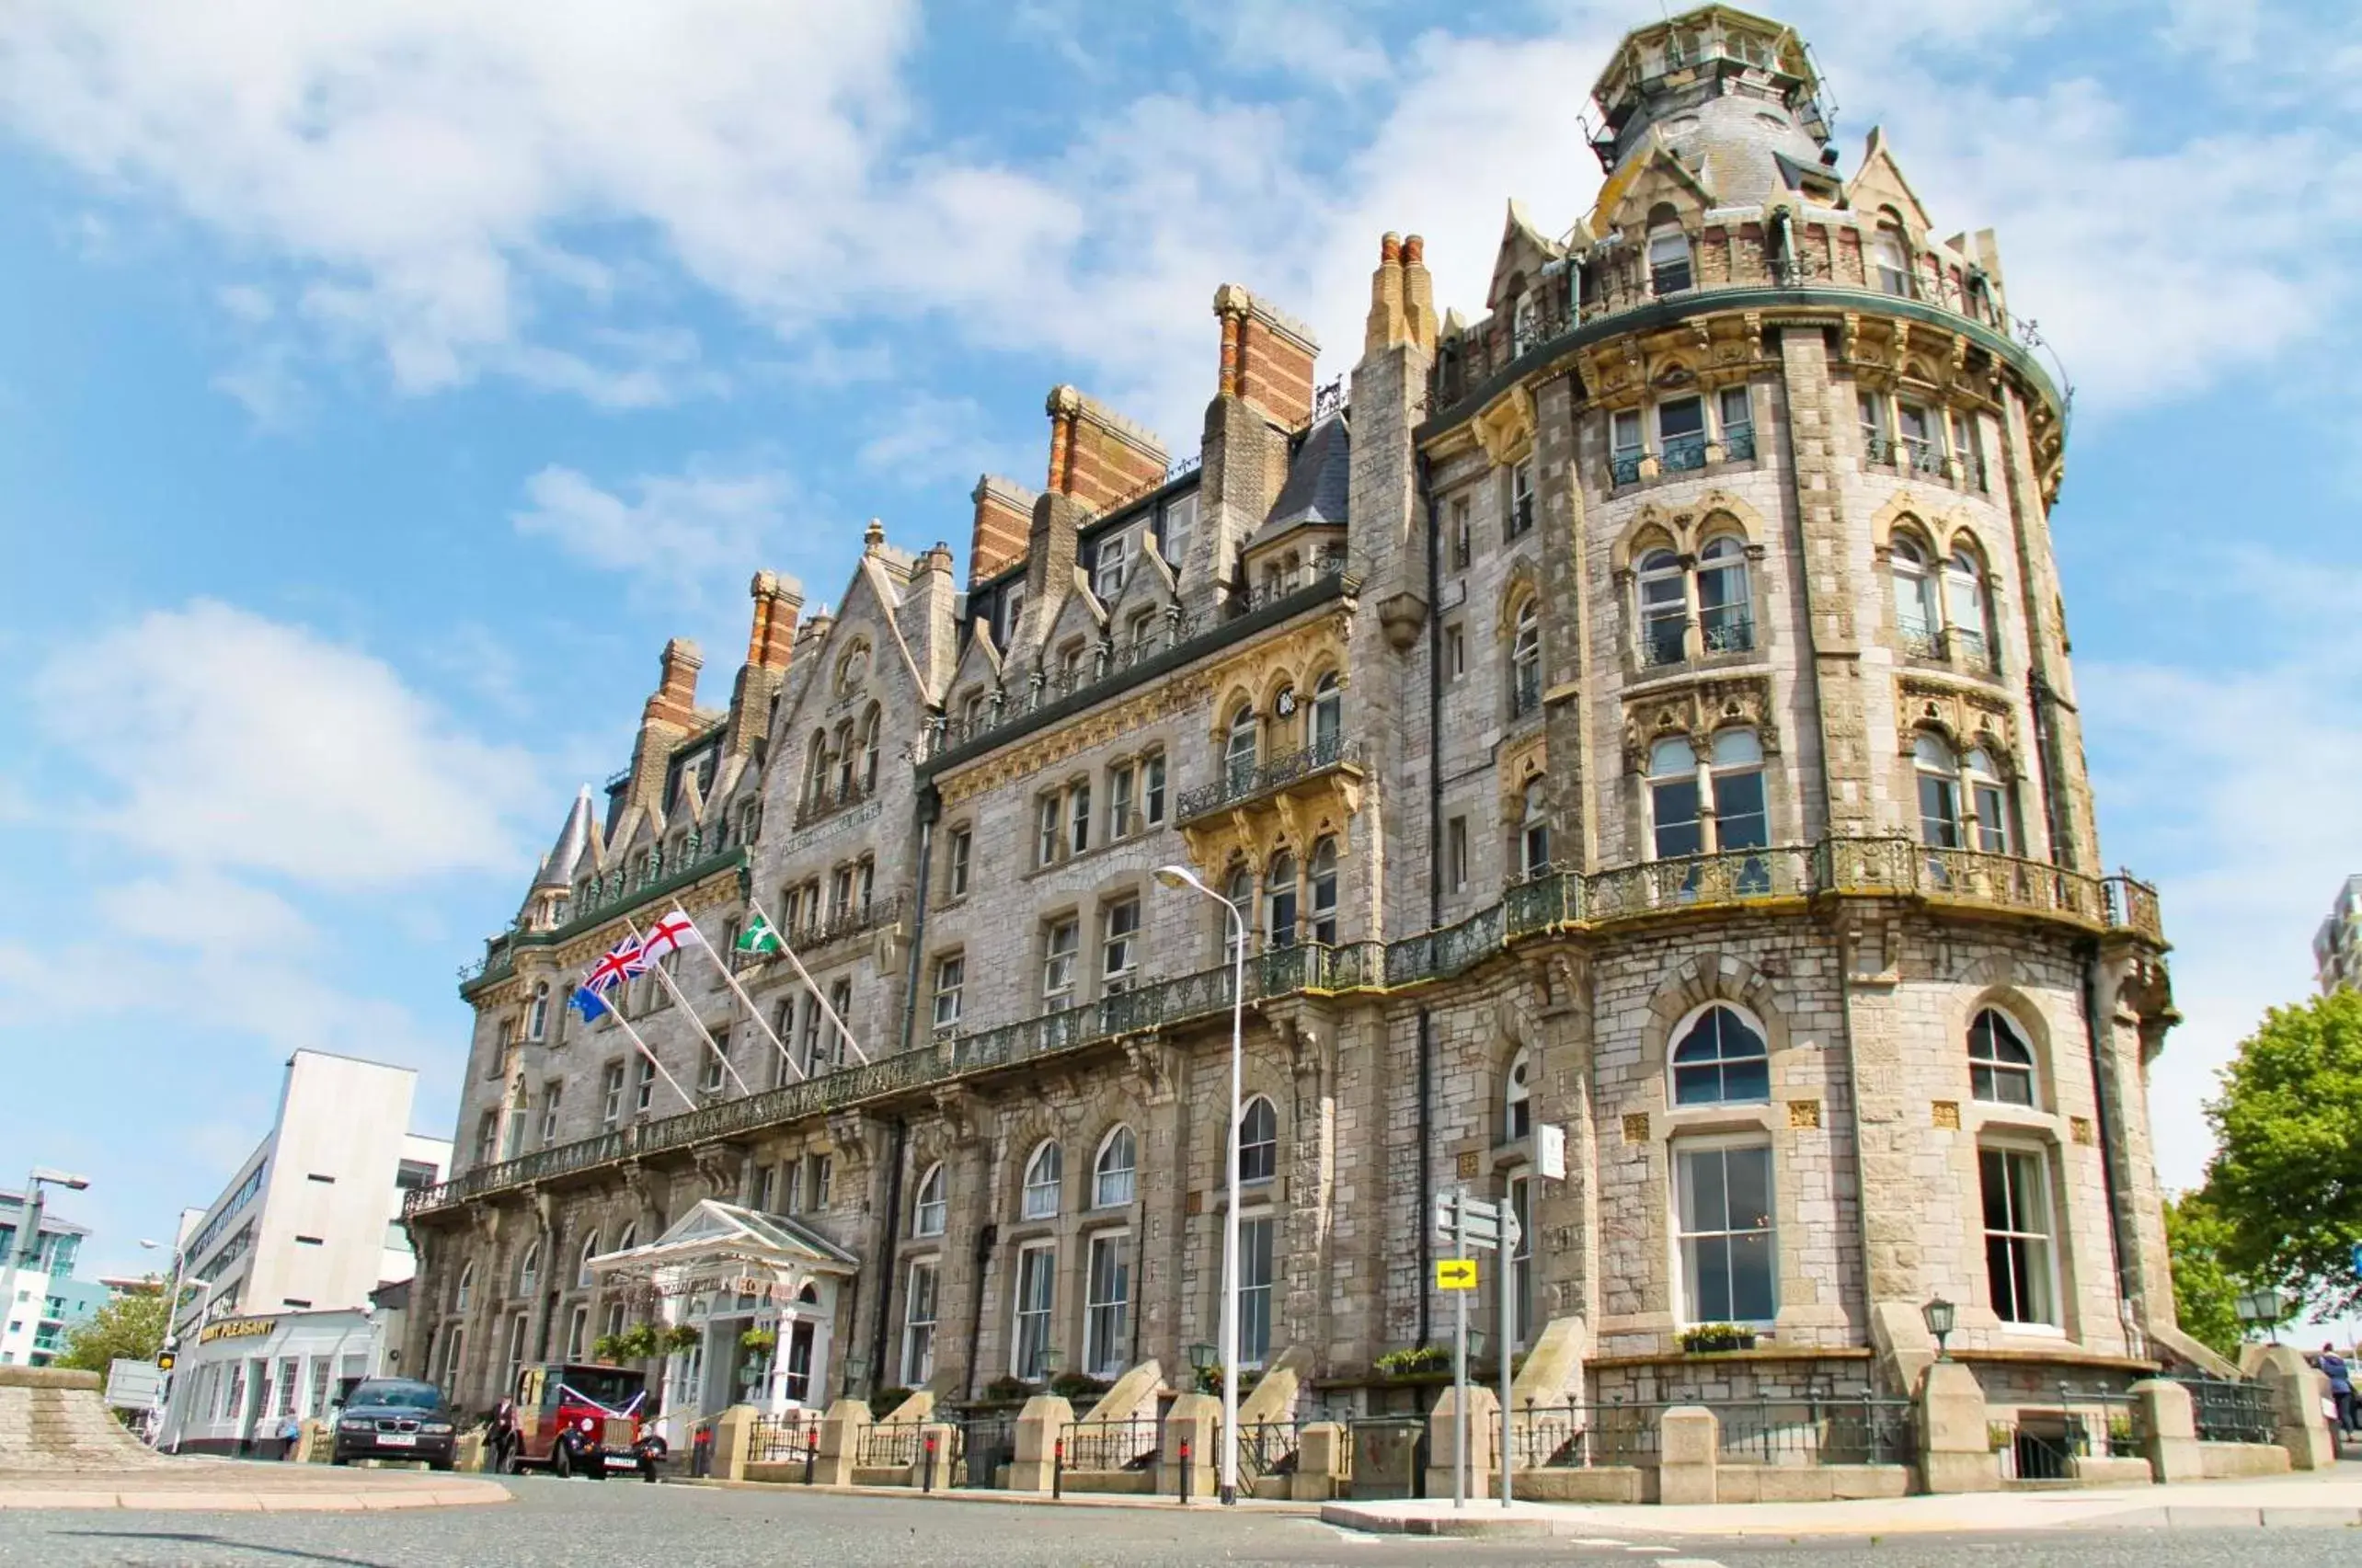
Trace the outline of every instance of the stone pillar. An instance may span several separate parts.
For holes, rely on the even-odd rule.
[[[1171,1402],[1160,1431],[1157,1490],[1161,1495],[1176,1496],[1182,1493],[1181,1458],[1185,1442],[1190,1459],[1188,1487],[1191,1497],[1208,1497],[1217,1495],[1221,1463],[1219,1444],[1222,1439],[1220,1398],[1210,1394],[1183,1394]],[[1241,1484],[1244,1491],[1246,1480],[1242,1470]]]
[[[1999,1491],[1999,1469],[1989,1445],[1986,1398],[1971,1369],[1956,1361],[1937,1361],[1928,1366],[1918,1391],[1919,1434],[1924,1491],[1934,1494]]]
[[[1682,1406],[1666,1411],[1659,1419],[1658,1503],[1668,1505],[1712,1504],[1716,1501],[1716,1469],[1719,1447],[1719,1422],[1712,1411],[1699,1406]]]
[[[946,1490],[951,1486],[952,1462],[957,1438],[957,1429],[947,1423],[927,1422],[921,1425],[919,1441],[911,1470],[909,1483],[915,1490]]]
[[[2194,1403],[2186,1387],[2166,1379],[2147,1379],[2134,1384],[2130,1391],[2136,1402],[2136,1417],[2154,1481],[2159,1483],[2204,1479],[2203,1459],[2195,1427]]]
[[[752,1405],[734,1405],[726,1410],[715,1422],[710,1475],[714,1478],[731,1481],[743,1481],[758,1413]]]
[[[1063,1441],[1074,1419],[1070,1402],[1061,1397],[1045,1394],[1033,1396],[1026,1402],[1017,1420],[1008,1490],[1045,1493],[1050,1490],[1058,1444]]]
[[[1470,1447],[1467,1486],[1470,1498],[1485,1497],[1495,1483],[1491,1471],[1497,1459],[1500,1418],[1497,1395],[1493,1389],[1472,1383],[1469,1389]],[[1429,1498],[1451,1496],[1459,1447],[1457,1388],[1445,1387],[1428,1419],[1429,1460],[1427,1489]]]
[[[2278,1441],[2288,1452],[2292,1471],[2328,1470],[2336,1462],[2335,1445],[2321,1403],[2328,1396],[2327,1379],[2305,1362],[2301,1352],[2292,1346],[2272,1345],[2252,1362],[2252,1376],[2271,1388],[2278,1426]]]
[[[1329,1501],[1341,1494],[1344,1481],[1349,1476],[1350,1444],[1347,1427],[1334,1421],[1309,1424],[1299,1429],[1297,1470],[1290,1482],[1290,1498],[1298,1501]]]
[[[829,1407],[820,1422],[818,1458],[812,1472],[815,1485],[851,1485],[864,1432],[874,1425],[867,1402],[842,1397]]]

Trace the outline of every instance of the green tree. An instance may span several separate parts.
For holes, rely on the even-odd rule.
[[[2362,1294],[2350,1265],[2351,1248],[2362,1236],[2362,995],[2342,991],[2296,1006],[2272,1009],[2221,1075],[2222,1093],[2206,1107],[2219,1143],[2204,1191],[2208,1204],[2230,1228],[2221,1258],[2232,1273],[2294,1291],[2317,1313],[2339,1313],[2362,1304]]]
[[[113,1358],[152,1359],[160,1348],[167,1322],[164,1282],[150,1276],[141,1288],[124,1291],[100,1308],[93,1318],[71,1331],[66,1351],[54,1364],[62,1368],[106,1373]]]
[[[2235,1363],[2242,1335],[2234,1303],[2242,1287],[2223,1260],[2232,1240],[2232,1227],[2211,1207],[2204,1192],[2186,1192],[2164,1204],[2164,1217],[2178,1321],[2182,1330]]]

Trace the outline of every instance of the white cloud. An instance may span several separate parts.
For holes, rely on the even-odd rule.
[[[635,587],[654,581],[674,597],[694,606],[724,580],[743,577],[780,533],[790,488],[784,474],[758,467],[733,472],[699,463],[678,475],[641,475],[613,490],[603,488],[578,470],[553,464],[526,481],[529,508],[510,514],[519,533],[549,540],[566,554],[597,568],[631,574]]]
[[[691,0],[668,7],[580,5],[559,26],[541,11],[445,0],[263,0],[229,11],[98,0],[30,0],[0,23],[0,118],[115,192],[158,200],[249,250],[294,264],[301,284],[266,328],[379,355],[398,387],[425,392],[494,372],[620,408],[670,402],[729,385],[678,325],[682,273],[825,361],[834,326],[935,315],[973,344],[1055,354],[1182,443],[1211,384],[1208,301],[1215,282],[1240,280],[1322,327],[1333,374],[1353,356],[1376,233],[1392,226],[1428,234],[1443,303],[1479,308],[1504,201],[1515,195],[1563,228],[1598,181],[1576,119],[1629,8],[1574,5],[1540,38],[1471,38],[1434,29],[1388,55],[1367,6],[1235,0],[1191,18],[1215,43],[1202,82],[1164,72],[1120,112],[1070,128],[1071,147],[1011,162],[991,153],[992,121],[957,142],[937,142],[901,74],[918,31],[912,0]],[[2326,125],[2258,120],[2230,81],[2186,119],[2208,132],[2179,137],[2093,82],[2012,75],[2064,12],[2044,0],[1983,0],[1903,34],[1863,26],[1859,8],[1808,5],[1797,17],[1850,95],[1849,125],[1882,119],[1944,231],[1998,226],[2019,312],[2041,318],[2087,394],[2105,404],[2173,396],[2301,345],[2345,300],[2335,238],[2361,226],[2353,168]],[[222,382],[266,418],[284,387],[251,368]],[[2262,166],[2284,181],[2267,204],[2248,199]],[[1262,84],[1304,95],[1253,102],[1228,96]]]
[[[2161,885],[2177,1005],[2185,1015],[2152,1071],[2150,1093],[2161,1173],[2170,1186],[2196,1185],[2211,1147],[2201,1104],[2215,1092],[2215,1074],[2269,1007],[2299,1001],[2313,989],[2310,941],[2345,876],[2362,865],[2362,819],[2352,811],[2353,780],[2362,777],[2362,656],[2326,637],[2296,648],[2260,648],[2264,661],[2251,668],[2213,670],[2087,662],[2079,669],[2080,703],[2091,718],[2095,782],[2106,853]],[[2277,563],[2248,550],[2208,564],[2206,586],[2229,604],[2272,608],[2244,619],[2265,635],[2274,623],[2317,627],[2348,612],[2362,576]]]
[[[520,853],[510,820],[532,792],[533,767],[523,753],[463,735],[386,665],[364,652],[219,602],[199,600],[179,610],[158,611],[52,656],[31,682],[37,721],[88,790],[76,789],[58,808],[158,865],[267,873],[304,887],[346,888],[392,885],[458,870],[513,867]]]
[[[875,473],[890,474],[902,485],[968,481],[996,467],[996,458],[1005,455],[984,432],[985,412],[972,398],[921,395],[891,401],[884,409],[885,419],[856,452],[860,465]]]

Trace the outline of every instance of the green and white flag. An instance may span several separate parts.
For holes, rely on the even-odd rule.
[[[737,940],[736,951],[742,954],[760,956],[775,955],[785,950],[785,942],[765,918],[758,914],[751,920]]]

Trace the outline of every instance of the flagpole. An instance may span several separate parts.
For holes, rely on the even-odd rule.
[[[717,1056],[743,1095],[751,1093],[729,1059],[728,1056],[704,1024],[663,965],[660,957],[650,959],[649,966],[660,983],[690,1019],[701,1036]],[[625,924],[636,940],[644,940],[635,924],[625,916]],[[696,925],[693,918],[690,922],[694,931]]]
[[[626,1019],[620,1008],[607,1002],[603,995],[600,1000],[644,1057],[690,1109],[697,1109],[697,1102],[685,1093]]]
[[[863,1065],[869,1065],[871,1059],[861,1047],[848,1026],[827,1000],[788,942],[785,934],[769,917],[751,894],[749,901],[751,910],[779,935],[782,954],[785,956],[821,1008],[824,1014],[844,1039]]]
[[[726,985],[745,1007],[757,1025],[774,1047],[784,1061],[797,1071],[799,1081],[808,1077],[808,1073],[796,1062],[787,1047],[763,1018],[760,1009],[736,979],[727,958],[714,947],[693,920],[691,923],[702,947],[715,963]],[[676,902],[672,912],[688,918]]]

